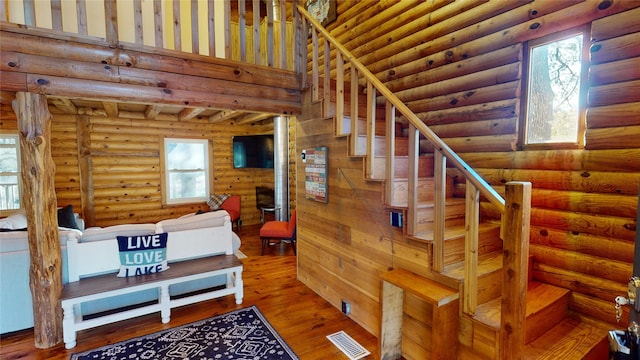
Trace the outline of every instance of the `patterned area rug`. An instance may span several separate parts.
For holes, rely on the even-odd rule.
[[[101,348],[71,355],[71,360],[104,360],[144,359],[148,360],[177,359],[220,360],[224,359],[245,360],[273,359],[292,360],[299,358],[273,328],[256,307],[252,306],[193,323],[110,345]]]

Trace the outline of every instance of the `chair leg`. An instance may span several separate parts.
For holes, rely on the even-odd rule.
[[[261,238],[262,242],[262,246],[261,255],[264,255],[265,247],[266,243],[268,242],[268,238]]]
[[[297,241],[296,239],[292,239],[291,242],[292,247],[294,255],[297,255],[296,248],[296,241]]]

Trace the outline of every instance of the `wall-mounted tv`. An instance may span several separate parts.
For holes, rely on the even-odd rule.
[[[234,168],[274,168],[274,140],[273,135],[247,135],[245,136],[233,136],[233,160]]]

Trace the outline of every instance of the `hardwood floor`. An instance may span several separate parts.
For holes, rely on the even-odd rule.
[[[236,305],[233,296],[227,296],[223,298],[182,307],[172,310],[171,322],[165,325],[161,323],[159,314],[152,314],[79,332],[76,347],[67,351],[63,344],[44,350],[35,349],[32,329],[2,335],[0,342],[0,358],[4,360],[15,359],[68,359],[71,354],[99,347],[203,319],[239,308],[256,305],[274,327],[301,359],[349,359],[326,339],[326,335],[343,330],[371,352],[370,359],[378,358],[377,351],[377,339],[307,287],[296,279],[296,259],[289,244],[274,245],[270,246],[266,255],[260,256],[261,246],[258,234],[259,226],[242,226],[238,234],[242,240],[241,251],[249,257],[242,260],[244,267],[243,273],[245,293],[243,305]]]

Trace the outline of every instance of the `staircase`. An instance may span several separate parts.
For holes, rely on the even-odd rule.
[[[385,205],[388,211],[402,214],[404,235],[412,241],[427,243],[430,261],[428,274],[423,276],[395,270],[382,274],[383,286],[381,301],[381,358],[484,359],[605,359],[608,353],[607,331],[569,314],[569,290],[532,280],[528,270],[534,261],[528,254],[530,201],[531,187],[529,183],[507,183],[504,198],[470,168],[381,83],[302,9],[298,9],[312,26],[313,69],[310,81],[312,102],[317,104],[319,117],[334,119],[335,136],[349,137],[349,156],[363,158],[363,175],[367,180],[384,183]],[[432,307],[433,321],[430,340],[419,351],[412,347],[403,348],[402,313],[404,291],[416,295]],[[330,59],[330,43],[336,50],[335,73],[325,60],[324,67],[320,67],[319,35],[324,36],[324,59]],[[450,319],[452,304],[460,307],[458,320],[445,327],[434,319]],[[458,179],[446,175],[447,166],[456,168],[466,178]],[[480,201],[497,215],[480,214]],[[345,83],[344,64],[350,64],[350,78]],[[449,344],[450,339],[458,339],[456,344]],[[395,120],[398,113],[403,121]]]

